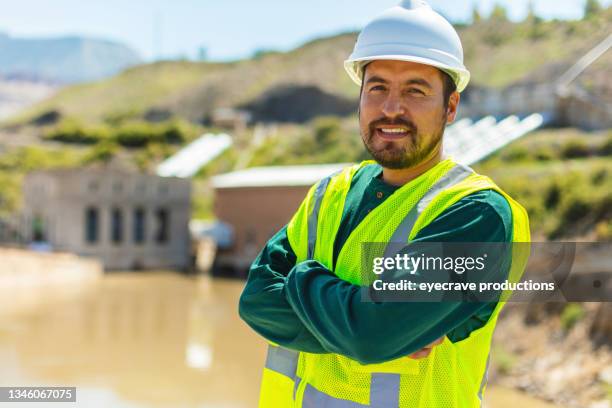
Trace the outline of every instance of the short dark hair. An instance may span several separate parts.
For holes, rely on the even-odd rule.
[[[457,89],[456,84],[450,75],[444,71],[439,69],[441,76],[443,84],[443,90],[444,106],[448,108],[448,104],[450,97]]]
[[[441,74],[441,78],[443,83],[443,101],[445,108],[448,107],[448,104],[450,97],[457,89],[456,84],[450,75],[444,71],[438,68],[439,73]],[[359,95],[361,96],[363,90],[365,74],[365,65],[361,71],[362,75],[361,77],[362,81],[361,82],[360,91]]]

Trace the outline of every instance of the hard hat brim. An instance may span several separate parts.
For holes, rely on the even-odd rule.
[[[462,92],[468,85],[470,78],[470,74],[468,70],[449,66],[428,58],[406,55],[380,55],[375,57],[371,56],[345,60],[344,66],[350,78],[360,87],[362,83],[363,67],[368,63],[377,60],[392,60],[412,62],[433,66],[449,74],[455,83],[457,88],[457,92]]]

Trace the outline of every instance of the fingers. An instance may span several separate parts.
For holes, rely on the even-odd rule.
[[[445,336],[443,336],[426,346],[425,348],[431,348],[440,344],[444,341]]]
[[[416,352],[409,355],[408,357],[414,359],[421,359],[426,357],[430,354],[434,347],[444,342],[445,336],[444,336],[426,346],[422,349]]]
[[[408,357],[412,359],[421,359],[426,357],[431,353],[432,349],[430,348],[424,348],[422,349],[409,355]]]

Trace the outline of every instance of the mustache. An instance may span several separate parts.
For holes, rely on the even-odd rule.
[[[407,119],[400,117],[394,119],[390,119],[385,117],[370,121],[369,127],[370,135],[372,135],[377,127],[384,125],[395,126],[401,126],[407,128],[413,135],[417,133],[417,126],[411,121]]]

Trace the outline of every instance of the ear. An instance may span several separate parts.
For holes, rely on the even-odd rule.
[[[450,95],[447,108],[447,124],[451,124],[454,121],[457,114],[457,111],[460,99],[460,95],[459,93],[455,91]]]

